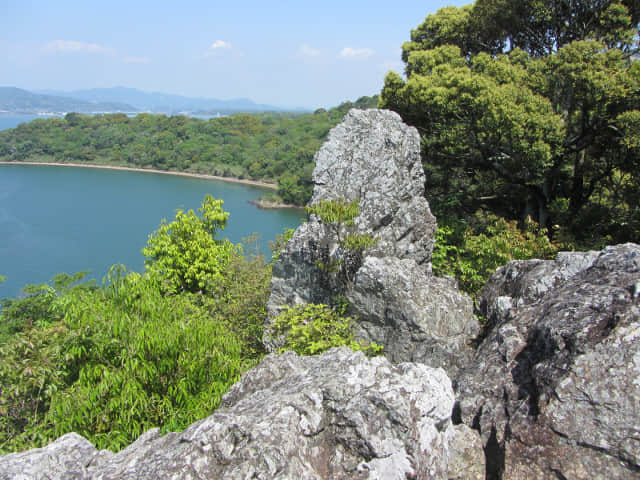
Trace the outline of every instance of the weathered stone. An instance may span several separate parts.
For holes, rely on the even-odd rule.
[[[424,196],[425,178],[420,155],[420,139],[416,129],[403,123],[399,115],[390,111],[373,109],[364,111],[353,109],[345,117],[343,122],[331,130],[328,139],[316,153],[313,180],[315,185],[311,205],[323,200],[359,200],[360,212],[356,220],[356,231],[373,234],[378,243],[367,251],[367,255],[383,257],[411,258],[428,269],[435,238],[436,221]]]
[[[23,452],[0,456],[0,480],[38,480],[61,479],[77,480],[84,479],[85,468],[99,451],[88,441],[76,433],[70,433],[65,435],[43,448]]]
[[[473,320],[473,305],[471,299],[459,291],[452,278],[440,278],[424,274],[415,261],[407,259],[367,257],[357,274],[353,288],[345,293],[352,310],[357,316],[356,332],[360,338],[385,345],[384,354],[394,362],[417,361],[433,366],[447,366],[450,371],[461,367],[471,357],[471,349],[467,348],[467,342],[477,334],[477,325]]]
[[[369,358],[342,347],[313,357],[299,357],[290,352],[280,355],[269,355],[255,368],[249,371],[224,397],[223,406],[210,417],[194,424],[181,433],[170,433],[161,437],[157,429],[148,432],[130,446],[118,453],[98,452],[85,440],[74,434],[66,435],[45,449],[0,457],[0,479],[143,479],[245,479],[249,478],[292,479],[447,479],[450,445],[455,434],[450,417],[454,400],[451,384],[444,371],[419,364],[403,364],[394,366],[384,357]]]
[[[640,280],[640,245],[626,244],[606,248],[601,252],[563,253],[554,261],[528,261],[512,262],[496,272],[480,295],[480,304],[493,327],[479,348],[472,363],[457,377],[456,386],[460,415],[464,423],[480,430],[488,455],[490,478],[518,479],[533,478],[640,478],[640,309],[636,286]]]
[[[453,375],[470,354],[467,344],[479,332],[479,326],[472,314],[472,300],[460,293],[450,280],[436,278],[431,273],[431,255],[435,239],[435,220],[424,197],[425,179],[420,156],[420,142],[417,130],[404,124],[396,113],[380,110],[351,110],[340,125],[334,128],[315,158],[313,204],[323,200],[359,200],[359,213],[351,230],[374,237],[377,243],[362,253],[362,257],[351,263],[353,271],[344,275],[327,274],[317,264],[332,259],[349,260],[349,252],[340,247],[335,233],[315,217],[297,229],[274,265],[264,343],[268,350],[277,351],[284,339],[271,329],[271,323],[283,307],[311,303],[332,304],[336,298],[345,299],[350,303],[350,313],[359,317],[357,329],[362,339],[382,344],[392,361],[421,361],[433,366],[441,366]]]
[[[449,463],[448,480],[485,480],[485,458],[482,443],[478,432],[462,424],[454,427],[455,431],[455,436],[450,448],[450,456]]]

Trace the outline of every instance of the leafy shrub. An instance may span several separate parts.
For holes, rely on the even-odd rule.
[[[8,336],[4,344],[0,344],[0,453],[9,453],[13,451],[42,446],[53,439],[50,432],[50,425],[44,418],[49,408],[51,398],[59,388],[64,388],[65,384],[64,357],[60,353],[60,345],[68,330],[62,322],[58,321],[42,328],[28,328]]]
[[[355,273],[361,265],[364,251],[376,244],[377,240],[367,233],[360,233],[352,231],[354,220],[359,215],[359,198],[348,203],[343,199],[337,200],[322,200],[306,208],[307,214],[317,216],[321,223],[327,227],[335,235],[337,243],[343,251],[333,257],[316,261],[316,266],[328,274],[340,272],[347,283],[352,283]]]
[[[22,290],[24,297],[17,299],[0,299],[1,312],[0,310],[0,343],[16,333],[21,331],[35,324],[46,324],[60,319],[62,314],[56,300],[59,296],[73,289],[93,289],[93,281],[77,284],[82,281],[88,272],[84,271],[71,275],[64,273],[59,274],[53,277],[49,284],[27,285]]]
[[[205,272],[217,272],[215,278],[206,278],[206,293],[178,290],[170,292],[166,287],[170,278],[163,269],[148,268],[145,274],[127,273],[122,266],[113,267],[100,288],[84,285],[72,286],[75,276],[62,275],[55,277],[52,288],[46,285],[25,303],[21,300],[13,301],[11,315],[23,329],[9,336],[4,344],[0,344],[0,452],[7,452],[40,446],[65,433],[76,431],[101,448],[116,450],[131,442],[147,429],[160,426],[164,431],[182,429],[194,421],[210,414],[219,404],[221,397],[246,369],[253,367],[264,353],[261,344],[262,328],[269,291],[270,267],[260,255],[244,255],[240,245],[214,250],[221,257],[198,257],[207,240],[202,243],[185,241],[179,245],[194,251],[170,249],[158,258],[167,265],[181,265],[169,258],[171,254],[201,259],[200,269]],[[203,219],[189,214],[189,221],[197,218],[196,227],[204,230],[206,222],[221,224],[215,207],[213,217],[207,217],[207,202],[215,206],[215,201],[205,199]],[[189,222],[179,223],[167,236],[176,234],[178,244],[187,237],[178,235]],[[44,320],[32,321],[35,313]]]
[[[509,222],[504,219],[491,214],[483,218],[479,213],[476,217],[478,225],[475,230],[462,222],[440,225],[436,235],[436,243],[432,257],[434,273],[455,276],[461,290],[475,297],[495,270],[510,261],[537,258],[545,259],[554,257],[559,248],[549,240],[544,229],[539,229],[537,224],[529,219],[525,223],[524,229],[520,231],[515,221]]]
[[[65,321],[68,332],[60,346],[70,387],[53,396],[47,417],[54,437],[73,430],[95,442],[99,448],[119,448],[131,442],[148,428],[159,426],[168,429],[182,428],[190,423],[211,413],[219,404],[221,397],[238,378],[244,365],[242,341],[228,329],[226,321],[211,317],[206,310],[198,306],[189,295],[163,296],[154,279],[134,273],[128,274],[116,269],[111,272],[108,285],[97,293],[73,295],[67,306]]]
[[[335,311],[324,304],[309,304],[286,308],[275,320],[275,329],[277,333],[285,334],[285,345],[280,351],[291,350],[301,355],[312,355],[319,354],[333,347],[346,346],[355,351],[362,351],[370,355],[380,354],[383,347],[374,343],[368,344],[355,340],[353,329],[353,318],[344,316],[344,311]]]
[[[217,232],[225,227],[229,213],[222,209],[223,201],[214,199],[211,195],[207,195],[198,211],[202,216],[196,215],[193,210],[186,211],[177,210],[175,220],[169,223],[163,220],[158,230],[149,236],[148,244],[143,250],[147,271],[159,279],[163,289],[170,293],[190,292],[194,293],[206,289],[208,285],[221,281],[231,258],[237,252],[237,248],[227,240],[216,240]]]

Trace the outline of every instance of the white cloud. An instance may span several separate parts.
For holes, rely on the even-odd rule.
[[[299,52],[303,55],[309,57],[316,57],[322,54],[321,50],[317,49],[315,49],[306,44],[302,44],[299,49]]]
[[[105,47],[97,44],[78,41],[66,40],[54,40],[45,45],[45,50],[51,52],[74,53],[86,53],[110,55],[115,55],[115,50],[111,48]]]
[[[373,50],[366,48],[359,49],[350,47],[346,47],[340,52],[339,56],[340,58],[357,60],[361,60],[366,59],[374,55],[375,53]]]
[[[217,40],[212,44],[211,44],[207,51],[204,53],[204,57],[212,56],[217,54],[224,50],[231,50],[233,45],[229,42],[221,40]],[[242,56],[241,51],[240,54]]]
[[[232,48],[232,47],[231,43],[221,40],[216,40],[209,48],[209,50],[224,49],[228,49]]]

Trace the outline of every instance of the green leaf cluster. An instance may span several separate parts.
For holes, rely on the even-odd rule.
[[[334,273],[341,272],[348,283],[353,280],[353,276],[360,266],[364,250],[375,245],[377,240],[367,233],[352,232],[355,218],[359,215],[359,198],[347,203],[345,199],[329,200],[325,199],[317,202],[312,205],[305,207],[308,214],[317,217],[323,225],[327,226],[335,237],[338,245],[343,250],[344,258],[333,257],[317,260],[316,264],[319,268],[327,273]]]
[[[199,251],[205,245],[219,246],[214,237],[227,218],[219,202],[207,197],[201,208],[201,216],[178,214],[171,231],[186,250],[169,250],[155,262],[176,267],[168,273],[167,267],[152,264],[143,274],[126,272],[123,267],[113,267],[100,288],[90,284],[75,284],[83,275],[59,275],[48,285],[28,287],[24,298],[5,300],[0,320],[6,334],[0,345],[0,453],[41,446],[70,431],[78,432],[100,447],[116,450],[128,444],[148,428],[161,427],[163,431],[182,429],[194,421],[208,415],[219,405],[221,397],[245,370],[255,365],[263,354],[261,339],[269,290],[270,268],[261,256],[244,254],[239,245],[230,249],[214,249],[213,254],[223,258],[203,257]],[[202,244],[185,240],[186,227],[207,230],[210,239]],[[201,287],[186,280],[205,278],[205,291],[192,292],[189,288],[168,289],[177,276],[181,286]],[[170,255],[186,256],[199,265],[197,272],[170,261]],[[6,324],[19,327],[8,330]]]
[[[638,153],[638,126],[640,107],[640,66],[631,54],[637,51],[640,9],[635,1],[583,2],[479,0],[463,8],[447,7],[430,16],[411,33],[411,41],[403,45],[406,79],[391,71],[387,76],[379,105],[397,111],[421,132],[428,199],[437,216],[470,217],[480,208],[522,224],[529,215],[543,228],[559,227],[551,231],[586,246],[637,239],[640,232],[640,218],[636,200],[640,192],[640,157]]]
[[[196,215],[193,210],[186,211],[178,210],[174,221],[167,223],[164,219],[158,230],[150,235],[147,246],[142,250],[147,270],[151,275],[159,279],[163,288],[169,293],[189,292],[193,293],[205,290],[212,284],[222,281],[230,260],[237,252],[237,247],[227,240],[216,240],[217,232],[225,227],[229,214],[222,209],[223,201],[214,199],[211,195],[207,195],[198,211],[202,216]]]
[[[286,308],[274,321],[275,333],[285,334],[285,345],[280,351],[292,350],[300,355],[316,355],[334,347],[346,346],[355,351],[362,351],[368,355],[376,355],[382,353],[382,346],[372,343],[365,343],[355,339],[353,328],[353,317],[344,316],[344,311],[336,311],[324,304],[307,304]]]
[[[433,272],[438,275],[449,275],[455,277],[461,290],[475,297],[496,269],[512,260],[522,260],[534,258],[543,259],[553,258],[559,247],[548,239],[547,232],[529,218],[526,222],[523,230],[519,229],[515,221],[510,222],[491,214],[477,213],[473,226],[461,220],[442,222],[437,231],[436,242],[432,256]]]

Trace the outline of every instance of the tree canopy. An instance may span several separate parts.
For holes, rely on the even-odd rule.
[[[640,185],[639,127],[640,111],[640,64],[632,59],[638,47],[638,2],[566,1],[529,1],[480,0],[463,8],[447,7],[426,18],[403,46],[406,79],[391,71],[386,78],[379,105],[398,111],[406,121],[418,127],[421,134],[429,200],[438,215],[469,215],[481,207],[508,218],[523,221],[529,215],[544,228],[561,225],[565,234],[578,240],[597,238],[619,241],[636,238],[640,230],[640,213],[637,202]]]

